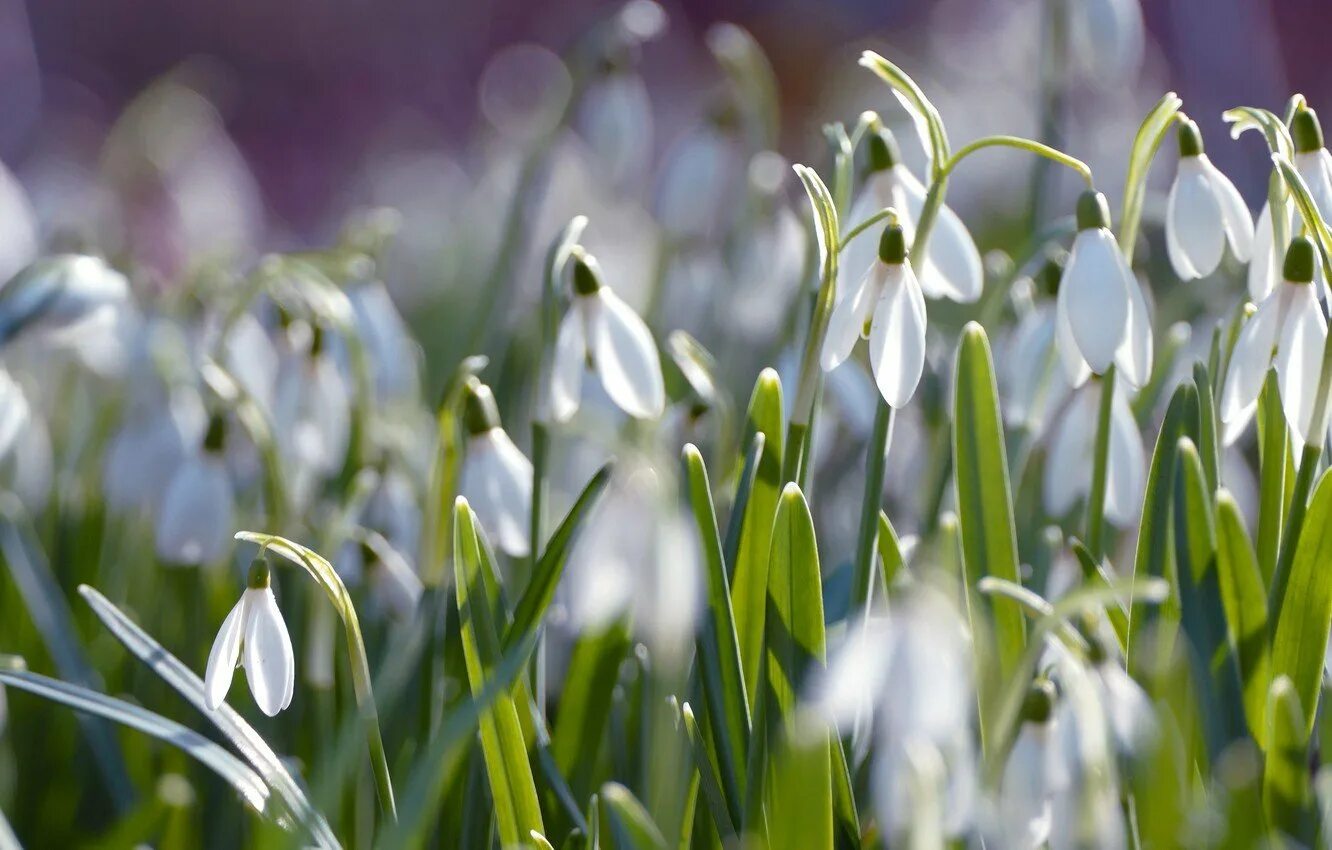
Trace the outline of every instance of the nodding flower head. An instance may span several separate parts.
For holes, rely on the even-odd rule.
[[[252,562],[247,579],[247,586],[239,600],[223,622],[210,652],[205,675],[205,694],[208,707],[215,710],[221,705],[231,684],[236,666],[243,664],[252,695],[262,711],[269,716],[274,716],[290,704],[294,691],[295,671],[294,656],[289,635],[272,590],[269,568],[262,554]]]
[[[1243,263],[1250,259],[1254,237],[1254,225],[1247,206],[1236,188],[1211,162],[1205,153],[1201,135],[1196,124],[1188,119],[1181,119],[1177,132],[1180,159],[1177,172],[1168,197],[1165,229],[1168,253],[1175,272],[1183,281],[1210,275],[1219,265],[1227,242],[1236,259]]]
[[[501,426],[497,404],[489,387],[474,377],[469,379],[464,389],[463,422],[468,436],[460,479],[460,494],[466,497],[481,525],[502,550],[516,557],[529,555],[529,542],[533,476],[532,464],[515,445]]]

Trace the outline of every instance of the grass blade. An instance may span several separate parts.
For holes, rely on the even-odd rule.
[[[1217,563],[1222,599],[1225,609],[1228,639],[1238,661],[1243,693],[1243,701],[1250,732],[1260,749],[1266,749],[1268,730],[1265,715],[1270,676],[1270,661],[1266,590],[1260,570],[1237,504],[1224,488],[1218,494],[1216,502]]]

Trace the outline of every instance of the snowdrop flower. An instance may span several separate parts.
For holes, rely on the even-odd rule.
[[[559,327],[553,358],[550,392],[550,412],[555,422],[564,422],[571,418],[579,407],[584,373],[590,369],[596,373],[604,390],[614,403],[630,416],[646,419],[659,417],[665,408],[664,384],[659,355],[650,331],[642,319],[601,281],[598,267],[590,255],[577,251],[572,260],[572,302]]]
[[[918,257],[920,289],[929,298],[946,298],[963,303],[973,302],[980,297],[983,283],[983,267],[979,252],[969,232],[959,217],[946,205],[940,207],[927,247],[923,264]],[[925,187],[902,163],[895,140],[888,130],[881,128],[867,137],[870,173],[862,192],[853,205],[847,221],[851,228],[887,206],[896,209],[907,242],[913,240],[926,195]],[[857,276],[875,259],[875,243],[870,233],[862,232],[849,242],[844,250],[838,285],[839,296],[853,291]]]
[[[214,711],[221,705],[230,687],[237,664],[245,667],[247,681],[255,701],[263,712],[271,718],[290,705],[294,692],[295,672],[294,656],[289,634],[272,590],[269,567],[261,556],[251,564],[246,589],[223,623],[210,651],[205,677],[206,703]]]
[[[350,437],[351,400],[346,381],[324,346],[322,330],[317,327],[313,329],[308,355],[295,354],[287,359],[279,376],[274,413],[278,441],[284,455],[293,459],[301,471],[319,477],[335,474],[344,462]]]
[[[382,401],[414,397],[419,388],[420,349],[412,338],[406,323],[383,282],[376,279],[353,286],[346,292],[354,313],[357,330],[368,351],[374,371],[374,382],[377,397]]]
[[[1064,256],[1061,249],[1060,254],[1052,255],[1034,280],[1017,281],[1014,294],[1021,293],[1023,283],[1030,296],[1018,302],[1018,323],[1012,331],[1000,361],[1000,379],[1003,392],[1005,419],[1010,426],[1026,429],[1033,434],[1043,434],[1055,411],[1059,410],[1069,394],[1071,386],[1062,373],[1055,350],[1056,310],[1053,301],[1032,302],[1039,289],[1054,293],[1063,270]]]
[[[4,458],[17,443],[22,432],[27,426],[31,417],[31,407],[20,385],[4,369],[0,368],[0,459]]]
[[[920,381],[925,361],[926,308],[921,286],[907,258],[904,228],[899,224],[889,224],[880,238],[878,254],[855,289],[844,294],[832,311],[821,354],[821,366],[826,371],[832,371],[849,356],[858,338],[864,335],[869,337],[869,360],[876,383],[885,401],[894,408],[904,407],[913,396]]]
[[[923,748],[937,753],[944,763],[936,793],[944,802],[940,827],[951,838],[963,834],[971,825],[977,789],[971,712],[975,704],[969,637],[956,609],[941,592],[921,583],[891,604],[887,616],[873,617],[833,656],[826,672],[815,684],[813,703],[815,710],[845,734],[868,718],[876,744],[871,775],[880,819],[885,837],[901,836],[914,828],[915,813],[911,804],[912,752]]]
[[[1053,684],[1048,679],[1038,679],[1031,687],[1023,707],[1022,722],[1005,766],[999,791],[998,818],[1004,839],[999,846],[1032,850],[1044,845],[1050,834],[1053,814],[1052,807],[1053,785],[1056,778],[1057,730],[1054,714],[1055,692]]]
[[[1131,386],[1140,387],[1148,380],[1152,365],[1152,333],[1144,295],[1109,229],[1110,215],[1104,196],[1089,189],[1079,199],[1077,206],[1078,233],[1061,279],[1056,300],[1056,342],[1071,382],[1078,387],[1092,374],[1104,374],[1113,363],[1119,366],[1120,374]]]
[[[207,426],[207,416],[197,392],[191,386],[172,389],[168,403],[152,403],[135,410],[112,439],[105,457],[103,469],[103,491],[108,504],[115,510],[126,511],[144,508],[156,508],[160,503],[178,467],[189,449],[201,439]]]
[[[1100,398],[1099,388],[1094,384],[1081,388],[1075,395],[1055,428],[1048,450],[1044,470],[1044,502],[1046,511],[1053,516],[1064,516],[1089,491]],[[1123,385],[1116,381],[1112,399],[1105,499],[1105,518],[1117,526],[1127,526],[1137,520],[1145,487],[1147,454]]]
[[[526,557],[530,551],[529,541],[533,478],[533,466],[512,441],[501,426],[497,406],[490,388],[472,377],[466,385],[463,418],[468,437],[460,478],[460,494],[466,497],[482,527],[502,550],[515,557]]]
[[[1123,756],[1131,756],[1141,752],[1142,748],[1154,738],[1156,730],[1155,719],[1150,699],[1140,685],[1129,676],[1120,659],[1107,652],[1099,637],[1092,636],[1090,642],[1092,647],[1091,660],[1091,680],[1102,707],[1116,752]]]
[[[1286,256],[1283,271],[1285,282],[1269,293],[1243,327],[1236,341],[1221,397],[1220,415],[1225,427],[1224,441],[1233,443],[1251,419],[1269,367],[1275,359],[1280,397],[1287,421],[1300,440],[1305,443],[1317,438],[1311,432],[1323,345],[1328,331],[1312,285],[1317,258],[1312,243],[1301,236],[1291,240]]]
[[[611,56],[606,61],[606,65],[589,85],[582,97],[578,112],[579,129],[592,150],[596,161],[604,167],[606,176],[613,185],[623,188],[649,171],[653,125],[651,104],[646,87],[641,77],[632,70],[627,57]]]
[[[194,565],[212,562],[224,555],[230,545],[233,523],[234,499],[224,460],[225,422],[221,415],[215,414],[209,424],[201,452],[179,464],[166,489],[156,527],[156,549],[160,560],[171,564]]]
[[[1332,220],[1332,156],[1324,145],[1324,137],[1317,115],[1312,109],[1300,108],[1292,118],[1290,130],[1294,147],[1293,165],[1308,187],[1316,207],[1324,219]],[[1282,264],[1273,244],[1272,212],[1269,205],[1265,203],[1256,228],[1248,280],[1249,297],[1256,303],[1266,297],[1277,285]],[[1284,211],[1289,225],[1287,232],[1298,232],[1294,227],[1299,215],[1292,201],[1287,200]],[[1314,280],[1326,295],[1327,282],[1323,280],[1321,267],[1315,263]]]
[[[1194,121],[1184,119],[1178,126],[1179,161],[1177,174],[1168,196],[1165,230],[1169,257],[1176,274],[1185,281],[1210,275],[1218,267],[1227,241],[1237,261],[1248,262],[1252,248],[1254,229],[1249,211],[1237,189],[1211,162],[1205,153],[1200,133]]]
[[[1139,0],[1080,0],[1069,5],[1067,11],[1071,19],[1069,23],[1073,44],[1071,58],[1089,79],[1103,84],[1121,82],[1136,73],[1142,62],[1145,44],[1145,25]]]
[[[0,281],[7,280],[36,257],[39,245],[38,220],[33,206],[19,181],[10,170],[0,163],[0,220],[3,232],[0,236]]]
[[[89,325],[107,323],[129,298],[129,288],[126,278],[97,257],[70,254],[38,259],[0,286],[0,345],[8,342],[20,333],[33,332],[62,335],[82,330]]]

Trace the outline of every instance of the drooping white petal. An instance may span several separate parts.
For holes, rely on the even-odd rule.
[[[1247,278],[1247,285],[1250,299],[1257,303],[1267,296],[1276,283],[1276,263],[1273,251],[1273,233],[1271,212],[1269,204],[1265,203],[1261,211],[1255,228],[1252,252]]]
[[[1075,395],[1055,429],[1045,458],[1043,500],[1047,513],[1056,517],[1065,515],[1087,491],[1090,485],[1090,474],[1099,394],[1093,386],[1082,389]]]
[[[1272,355],[1281,328],[1282,298],[1289,300],[1289,293],[1285,293],[1284,289],[1272,294],[1261,302],[1256,311],[1243,325],[1233,348],[1220,401],[1220,417],[1225,426],[1225,442],[1230,443],[1237,439],[1251,417],[1272,360]]]
[[[576,301],[567,311],[560,324],[554,349],[549,388],[550,414],[555,422],[564,422],[573,416],[580,404],[583,375],[586,369],[587,343],[583,312]]]
[[[1055,333],[1055,345],[1065,376],[1072,387],[1077,388],[1086,382],[1091,375],[1091,370],[1084,359],[1073,336],[1073,332],[1067,311],[1067,298],[1056,297]]]
[[[854,288],[846,293],[834,306],[825,336],[820,359],[823,370],[831,371],[841,364],[851,353],[874,307],[884,279],[888,273],[888,267],[876,258],[871,263]]]
[[[919,384],[925,360],[926,308],[919,284],[909,264],[888,267],[871,322],[870,345],[870,361],[875,380],[886,402],[894,408],[904,407],[910,400]]]
[[[1145,447],[1126,394],[1117,386],[1112,400],[1105,501],[1106,518],[1115,525],[1128,526],[1137,520],[1145,487],[1146,469]]]
[[[243,642],[244,664],[250,689],[260,709],[271,718],[290,704],[294,690],[295,673],[294,656],[289,635],[271,588],[249,588],[244,592],[247,600]]]
[[[3,236],[0,240],[0,282],[6,281],[36,257],[39,247],[38,226],[36,214],[21,184],[9,169],[0,162],[0,219],[3,223]]]
[[[227,472],[220,457],[210,452],[183,462],[171,480],[164,497],[156,528],[156,548],[159,558],[168,563],[196,565],[211,562],[222,556],[230,545],[233,529],[234,500]]]
[[[625,412],[637,418],[655,418],[660,416],[665,406],[664,386],[658,350],[647,326],[636,313],[607,287],[602,287],[594,297],[599,298],[600,308],[595,311],[594,325],[589,329],[589,340],[595,368],[608,395]]]
[[[923,265],[916,259],[915,264],[920,267],[920,285],[924,294],[932,298],[947,298],[962,303],[974,302],[980,297],[983,286],[983,266],[979,252],[969,232],[959,217],[948,206],[941,206],[926,246],[926,260]],[[925,188],[905,166],[898,164],[893,169],[894,177],[903,190],[912,224],[919,222],[926,194]]]
[[[1080,232],[1074,240],[1072,251],[1060,283],[1058,298],[1063,299],[1073,339],[1079,352],[1094,373],[1103,374],[1110,366],[1128,330],[1130,296],[1126,285],[1130,278],[1122,254],[1109,231],[1103,228],[1090,228]]]
[[[460,493],[467,498],[482,526],[503,551],[516,557],[525,557],[529,552],[529,525],[531,509],[533,466],[501,428],[494,428],[470,439],[460,478]]]
[[[205,693],[207,706],[214,711],[221,705],[230,687],[239,656],[245,618],[246,597],[243,595],[223,621],[210,651],[205,674]]]
[[[1140,282],[1128,271],[1127,264],[1122,264],[1125,274],[1125,288],[1129,295],[1129,306],[1125,337],[1117,350],[1115,360],[1123,379],[1134,388],[1144,386],[1150,378],[1153,358],[1153,338],[1149,312]]]
[[[1225,235],[1221,206],[1199,156],[1181,158],[1167,201],[1165,232],[1169,257],[1177,276],[1186,281],[1211,274],[1219,264],[1224,251]]]
[[[1311,285],[1284,284],[1293,288],[1292,300],[1277,345],[1276,365],[1283,408],[1288,422],[1303,444],[1321,440],[1321,436],[1313,434],[1311,429],[1322,354],[1327,334],[1326,323]]]
[[[865,273],[878,258],[878,246],[882,233],[882,225],[865,229],[844,245],[839,256],[836,298],[838,304],[855,292],[863,281]],[[900,215],[905,215],[905,203],[901,188],[893,178],[891,171],[882,171],[869,175],[865,187],[857,198],[846,221],[845,231],[855,226],[883,208],[892,207],[898,210]]]
[[[28,424],[31,414],[31,409],[28,401],[19,384],[4,370],[0,368],[0,460],[3,460],[15,444],[21,432]]]
[[[1117,749],[1121,754],[1130,755],[1139,751],[1142,745],[1152,738],[1156,731],[1155,718],[1150,700],[1144,691],[1114,659],[1107,659],[1097,664],[1092,678],[1096,688]]]
[[[1053,720],[1045,722],[1024,722],[1009,754],[1000,787],[999,815],[1005,839],[1003,846],[1017,850],[1033,850],[1043,845],[1049,836],[1052,817],[1050,781],[1053,770],[1051,740],[1055,733]]]
[[[1225,233],[1233,254],[1239,262],[1249,262],[1252,253],[1255,231],[1252,215],[1242,196],[1231,181],[1203,154],[1198,157],[1220,206]]]

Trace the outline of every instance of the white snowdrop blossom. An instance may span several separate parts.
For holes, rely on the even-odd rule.
[[[335,474],[343,465],[348,447],[351,428],[351,394],[346,380],[322,344],[322,332],[317,327],[313,333],[310,351],[291,354],[283,363],[278,379],[274,412],[276,437],[283,456],[292,461],[300,476],[316,479]]]
[[[155,541],[158,557],[167,564],[198,565],[212,562],[223,556],[229,548],[234,524],[234,497],[224,458],[225,421],[218,415],[214,415],[205,434],[202,450],[180,463],[167,486],[157,520]]]
[[[650,172],[649,164],[652,151],[653,126],[651,102],[643,79],[629,67],[613,66],[606,69],[591,82],[582,97],[578,113],[578,127],[611,184],[622,187]]]
[[[1290,129],[1295,151],[1292,162],[1308,189],[1318,211],[1325,220],[1332,220],[1332,154],[1324,147],[1324,136],[1316,114],[1312,109],[1301,108],[1293,116]],[[1249,297],[1256,303],[1266,297],[1279,283],[1282,264],[1281,256],[1273,244],[1274,234],[1270,204],[1265,204],[1258,220],[1248,276]],[[1287,199],[1284,205],[1288,234],[1298,233],[1299,214],[1292,200]],[[1326,298],[1328,282],[1324,280],[1321,265],[1315,264],[1313,279]]]
[[[35,258],[39,247],[38,222],[34,208],[18,179],[4,164],[0,162],[0,282],[5,282]]]
[[[1090,490],[1100,397],[1099,386],[1092,383],[1079,389],[1054,428],[1045,461],[1043,494],[1045,510],[1053,516],[1062,516],[1072,509]],[[1109,444],[1104,511],[1107,521],[1122,527],[1134,523],[1138,518],[1146,482],[1146,450],[1126,393],[1120,382],[1116,381],[1111,402]]]
[[[206,668],[204,686],[207,706],[214,711],[221,705],[231,685],[235,669],[239,664],[245,667],[247,681],[256,703],[267,716],[274,716],[290,705],[294,693],[295,675],[294,653],[286,626],[272,590],[269,568],[261,555],[250,567],[246,590],[223,622],[211,649]]]
[[[421,353],[392,297],[383,283],[378,279],[358,284],[348,290],[347,295],[353,309],[357,331],[367,350],[373,367],[376,395],[380,402],[414,397],[418,390]]]
[[[1056,342],[1070,380],[1075,386],[1081,385],[1091,373],[1104,374],[1113,363],[1119,367],[1121,377],[1134,387],[1144,386],[1150,375],[1152,366],[1152,332],[1146,302],[1141,289],[1109,229],[1109,213],[1104,196],[1089,189],[1080,198],[1077,205],[1077,234],[1059,286],[1056,302]]]
[[[595,372],[604,390],[614,403],[630,416],[642,419],[658,418],[665,409],[665,393],[659,353],[648,327],[634,311],[602,282],[594,258],[580,251],[572,259],[572,302],[560,324],[554,351],[549,392],[550,414],[557,423],[567,421],[576,413],[580,404],[584,375],[589,370]]]
[[[934,792],[943,802],[938,828],[949,837],[961,836],[971,825],[977,796],[976,757],[972,728],[972,710],[975,704],[969,636],[955,608],[941,592],[921,584],[892,602],[885,616],[872,617],[856,627],[843,647],[832,655],[827,672],[816,680],[811,698],[814,710],[847,735],[862,723],[869,723],[875,743],[871,776],[880,820],[885,837],[898,836],[918,827],[911,800],[913,752],[932,751],[943,761]]]
[[[1052,802],[1057,774],[1057,723],[1054,716],[1055,689],[1048,680],[1042,679],[1033,683],[1023,708],[1023,720],[1005,765],[1000,786],[997,813],[1002,840],[999,846],[1016,850],[1034,850],[1044,845],[1049,836],[1053,817]]]
[[[1250,213],[1242,197],[1229,179],[1215,167],[1205,153],[1200,133],[1194,121],[1184,119],[1178,127],[1179,161],[1177,173],[1167,200],[1165,231],[1169,257],[1176,274],[1185,281],[1208,276],[1219,266],[1227,242],[1236,259],[1243,263],[1249,261],[1254,239],[1254,227]]]
[[[4,459],[15,446],[23,430],[28,424],[32,414],[30,405],[21,387],[8,372],[0,367],[0,460]]]
[[[1241,434],[1252,417],[1270,365],[1275,362],[1279,394],[1287,422],[1302,444],[1316,438],[1312,431],[1322,352],[1327,333],[1326,323],[1312,284],[1316,257],[1312,242],[1297,236],[1289,245],[1283,269],[1284,282],[1266,296],[1253,314],[1245,323],[1235,343],[1220,400],[1220,418],[1225,425],[1224,440],[1230,444]]]
[[[926,259],[915,258],[921,291],[928,298],[945,298],[962,303],[972,303],[981,296],[983,281],[983,268],[980,254],[966,226],[952,209],[943,204],[939,209],[926,249]],[[896,143],[890,132],[882,128],[867,137],[870,173],[864,188],[852,206],[847,222],[850,228],[885,208],[895,209],[908,245],[913,241],[926,196],[926,188],[902,163]],[[855,290],[857,279],[876,257],[876,242],[868,230],[850,240],[844,249],[839,269],[837,289],[840,299]]]
[[[155,400],[133,411],[111,441],[103,465],[103,492],[109,505],[119,511],[156,508],[162,501],[172,479],[188,450],[202,439],[207,423],[207,416],[197,391],[190,387],[180,387],[172,390],[166,403]]]
[[[21,334],[35,333],[50,337],[64,337],[77,334],[89,327],[113,323],[116,314],[129,300],[128,280],[99,257],[69,254],[38,259],[0,286],[0,345]]]
[[[460,477],[460,494],[467,499],[482,527],[503,551],[515,557],[526,557],[530,551],[530,519],[532,504],[533,466],[501,427],[498,409],[490,388],[472,377],[465,388],[463,420],[468,436]]]
[[[1002,355],[996,358],[1000,371],[999,378],[1004,400],[1003,412],[1009,425],[1025,429],[1034,434],[1042,434],[1068,397],[1071,387],[1059,364],[1055,346],[1056,310],[1053,301],[1033,302],[1039,286],[1033,279],[1016,281],[1014,288],[1018,310],[1018,322],[1009,335]],[[1049,291],[1054,292],[1063,268],[1063,259],[1051,258],[1037,277],[1041,282],[1050,281]]]
[[[904,229],[898,224],[890,224],[883,231],[877,256],[869,265],[858,286],[844,294],[832,310],[821,354],[821,364],[824,371],[832,371],[848,358],[860,336],[868,336],[870,365],[878,388],[885,401],[894,408],[904,407],[915,393],[923,372],[926,350],[926,307],[921,287],[907,258]]]

